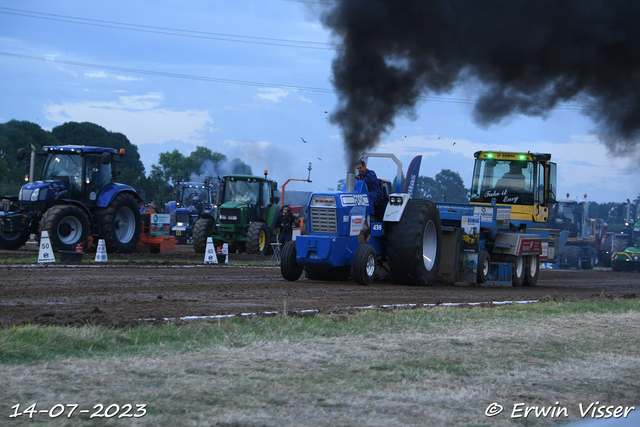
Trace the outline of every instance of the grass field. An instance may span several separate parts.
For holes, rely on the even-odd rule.
[[[305,426],[485,426],[504,425],[529,426],[563,425],[581,419],[581,409],[587,420],[602,406],[622,407],[618,415],[640,411],[640,299],[611,300],[602,298],[588,301],[561,301],[487,308],[439,308],[308,317],[260,317],[208,323],[149,325],[126,329],[94,327],[70,328],[30,326],[0,329],[0,425]],[[504,409],[500,414],[487,416],[498,405]],[[89,417],[95,412],[108,417]]]

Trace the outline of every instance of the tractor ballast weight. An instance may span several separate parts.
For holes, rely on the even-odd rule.
[[[288,242],[282,250],[281,273],[286,280],[297,280],[304,270],[307,278],[313,280],[344,280],[351,274],[357,283],[364,285],[371,283],[377,267],[388,270],[394,283],[405,285],[431,285],[437,282],[453,284],[526,285],[533,286],[537,282],[539,261],[547,262],[549,244],[538,234],[515,226],[510,222],[511,210],[510,206],[476,206],[464,204],[436,203],[420,199],[411,199],[407,193],[384,194],[382,210],[370,206],[367,187],[362,181],[354,182],[352,173],[348,173],[343,191],[314,193],[310,198],[307,211],[308,235],[299,236],[295,242]],[[400,182],[402,170],[399,160],[393,155],[374,154],[378,157],[389,157],[399,165],[396,179]]]
[[[22,187],[18,196],[4,196],[0,210],[0,247],[12,250],[22,247],[32,234],[39,237],[42,231],[47,231],[54,249],[72,251],[79,244],[86,245],[90,236],[95,240],[104,238],[107,252],[131,253],[135,250],[141,234],[141,219],[138,205],[142,199],[132,187],[114,182],[117,175],[115,156],[124,156],[124,150],[90,146],[66,145],[64,146],[43,146],[43,153],[37,153],[32,145],[29,182]],[[24,149],[18,149],[18,160],[22,161],[26,155]],[[36,170],[36,157],[43,159],[41,170]],[[37,172],[41,180],[35,180]]]

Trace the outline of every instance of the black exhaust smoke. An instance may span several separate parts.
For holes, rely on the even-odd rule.
[[[415,107],[421,96],[442,95],[465,83],[477,83],[479,95],[473,111],[474,122],[483,127],[499,123],[510,115],[545,116],[560,103],[574,101],[595,123],[597,133],[613,154],[621,154],[636,146],[640,133],[640,3],[636,0],[538,0],[534,1],[476,0],[336,0],[335,6],[323,11],[321,21],[343,45],[332,64],[332,83],[338,91],[339,104],[330,117],[332,123],[339,125],[347,146],[347,154],[350,161],[359,153],[375,147],[382,135],[393,128],[395,118],[402,115],[416,119]]]

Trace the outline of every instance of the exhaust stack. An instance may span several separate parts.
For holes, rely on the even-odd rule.
[[[29,179],[29,183],[33,183],[35,181],[34,177],[35,173],[36,151],[36,147],[32,144],[31,145],[31,149],[30,168]]]
[[[346,192],[349,193],[353,192],[355,188],[355,173],[353,172],[347,172],[346,183]]]

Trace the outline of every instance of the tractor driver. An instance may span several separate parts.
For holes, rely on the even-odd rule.
[[[526,184],[526,180],[524,175],[522,172],[522,168],[527,166],[526,165],[516,161],[511,161],[509,165],[510,169],[509,172],[505,173],[500,180],[496,183],[496,188],[503,188],[515,190],[519,191],[524,189]]]
[[[373,206],[381,203],[383,197],[381,188],[377,177],[374,171],[367,169],[364,160],[360,160],[356,162],[356,167],[358,174],[356,178],[364,181],[367,187],[369,194],[370,205]]]

